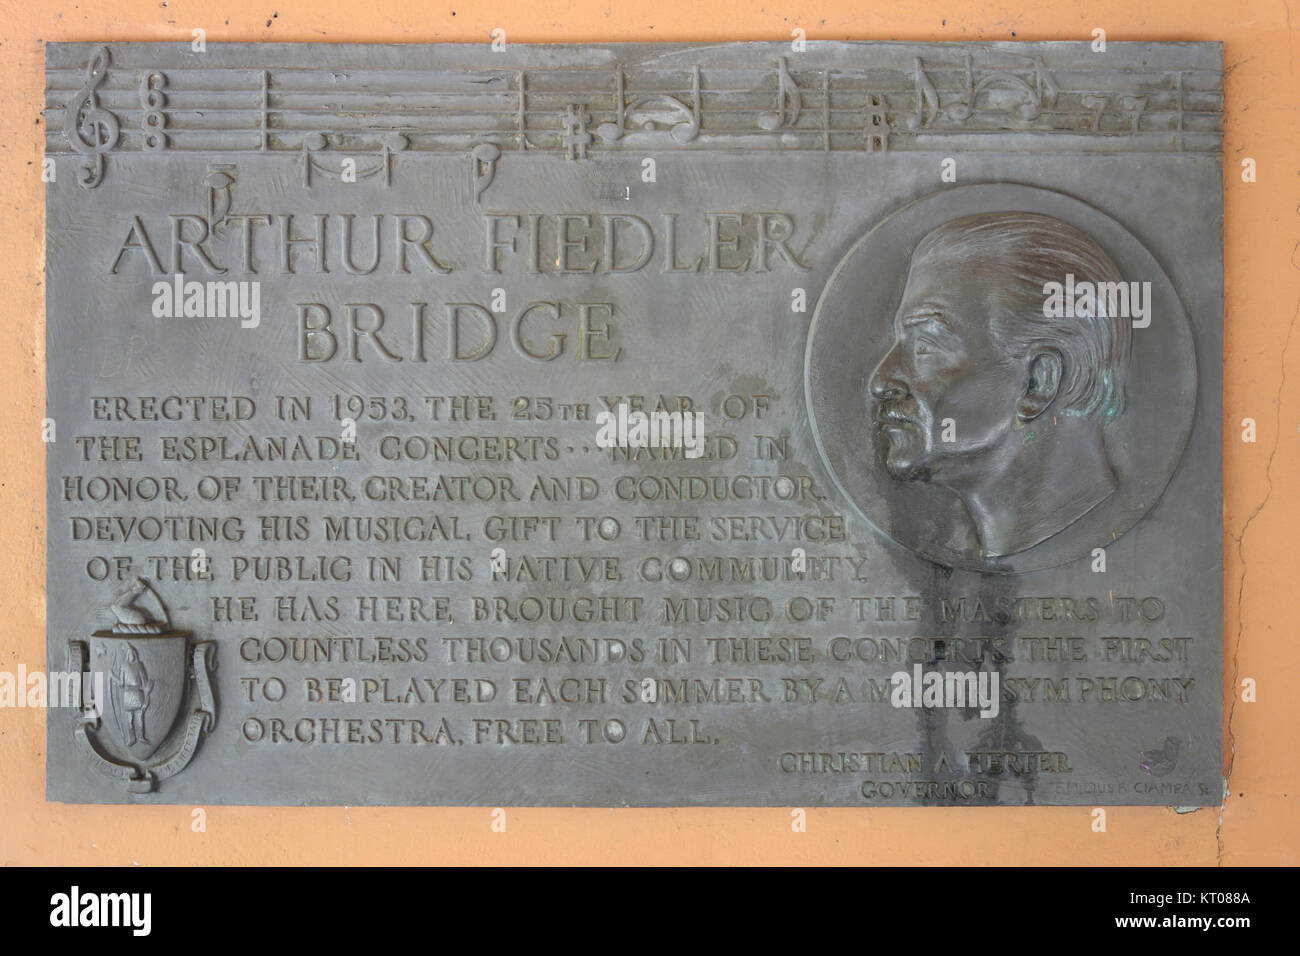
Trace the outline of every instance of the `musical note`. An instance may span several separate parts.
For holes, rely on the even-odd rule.
[[[1043,82],[1040,72],[1035,74],[1035,85],[1031,87],[1027,81],[1015,72],[1001,70],[988,73],[975,82],[971,55],[965,57],[966,77],[966,88],[963,101],[944,109],[945,115],[959,123],[963,123],[977,111],[980,96],[985,96],[985,110],[990,113],[1009,112],[1020,122],[1031,122],[1039,117],[1042,111],[1040,90]],[[1055,85],[1049,76],[1047,83]]]
[[[777,110],[762,113],[757,120],[759,127],[767,131],[774,131],[784,126],[793,126],[797,123],[802,107],[802,99],[798,87],[789,71],[786,57],[781,57],[778,62],[778,83]]]
[[[969,54],[964,57],[965,75],[965,88],[962,100],[947,107],[944,112],[950,119],[960,124],[965,122],[974,112],[977,93],[977,89],[974,84],[972,58]]]
[[[700,101],[700,70],[697,65],[692,71],[692,103],[688,106],[683,100],[665,93],[655,93],[638,97],[617,112],[617,123],[602,123],[595,131],[605,142],[614,143],[631,134],[626,131],[629,126],[644,133],[655,134],[666,128],[672,139],[683,146],[697,137],[701,128]],[[618,75],[617,97],[620,104],[624,101],[624,79],[621,69]]]
[[[1009,110],[1017,119],[1024,122],[1030,122],[1038,118],[1042,111],[1038,92],[1019,76],[1009,73],[998,73],[981,81],[981,86],[991,86],[997,84],[1019,97],[1020,102]]]
[[[496,143],[480,143],[471,151],[472,179],[474,201],[478,202],[481,195],[492,182],[495,176],[496,164],[500,158],[502,151]]]
[[[237,166],[233,164],[210,163],[208,172],[203,181],[208,188],[208,199],[207,220],[210,232],[215,233],[223,226],[232,206],[233,198],[233,187],[236,181]]]
[[[607,142],[616,142],[622,138],[625,132],[624,125],[626,104],[625,91],[625,76],[624,71],[621,67],[616,71],[615,110],[616,123],[600,124],[595,133]]]
[[[915,130],[930,123],[939,110],[939,94],[924,70],[921,58],[917,56],[914,61],[914,78],[916,93],[916,112],[907,118],[906,123],[909,129]],[[925,115],[925,109],[928,105],[930,112],[929,119]]]
[[[79,181],[83,188],[94,188],[102,182],[104,174],[104,154],[116,146],[120,133],[120,125],[116,115],[99,106],[96,91],[105,81],[111,58],[107,47],[99,47],[92,55],[87,67],[85,82],[77,94],[65,107],[64,133],[74,151],[90,155],[82,166]]]

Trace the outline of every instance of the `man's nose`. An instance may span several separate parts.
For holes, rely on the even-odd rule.
[[[899,358],[899,350],[896,345],[883,357],[870,377],[868,388],[872,396],[878,401],[887,401],[901,397],[909,392],[901,373]]]

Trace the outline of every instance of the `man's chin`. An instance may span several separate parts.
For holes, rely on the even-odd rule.
[[[885,468],[890,477],[899,481],[928,481],[930,476],[930,468],[924,463],[896,453],[891,450],[885,458]]]

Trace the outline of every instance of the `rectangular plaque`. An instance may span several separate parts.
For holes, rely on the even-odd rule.
[[[55,44],[47,46],[48,672],[48,799],[92,803],[544,805],[768,805],[1217,804],[1221,789],[1222,56],[1220,44],[1081,43],[521,46]]]

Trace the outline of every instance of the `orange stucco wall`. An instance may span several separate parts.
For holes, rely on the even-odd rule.
[[[1300,82],[1297,34],[1287,0],[1184,0],[1031,2],[823,0],[780,3],[769,0],[399,0],[0,0],[0,322],[5,330],[0,371],[0,670],[44,667],[44,456],[40,436],[44,388],[43,187],[39,176],[43,144],[43,44],[48,41],[188,41],[193,27],[205,28],[208,41],[486,42],[493,27],[505,28],[509,42],[787,40],[797,25],[812,39],[1007,40],[1087,39],[1100,26],[1111,40],[1218,40],[1224,42],[1226,75],[1225,198],[1225,761],[1232,791],[1221,814],[1212,808],[1181,815],[1164,808],[1113,807],[1105,833],[1094,833],[1089,808],[809,809],[806,833],[791,833],[789,809],[510,810],[505,833],[493,832],[487,809],[339,808],[206,808],[206,832],[191,831],[192,808],[68,806],[44,802],[44,712],[0,709],[0,862],[8,864],[504,863],[508,862],[1038,864],[1300,864],[1300,764],[1295,737],[1300,721],[1300,637],[1291,618],[1300,534],[1300,343],[1293,342],[1300,303]],[[1257,680],[1258,701],[1242,703],[1233,677]],[[1257,422],[1257,443],[1241,442],[1241,422],[1248,416]],[[1240,161],[1257,161],[1258,182],[1241,182]]]

